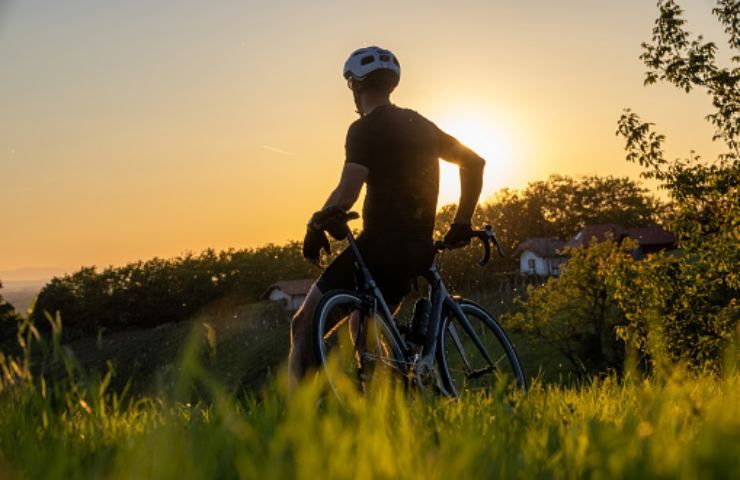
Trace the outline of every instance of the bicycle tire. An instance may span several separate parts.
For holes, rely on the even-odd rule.
[[[319,372],[326,376],[329,385],[337,397],[341,399],[344,394],[340,384],[350,384],[362,391],[371,381],[378,371],[377,367],[390,372],[397,373],[399,378],[405,378],[406,370],[402,349],[393,335],[383,316],[376,313],[372,318],[366,317],[364,324],[365,330],[365,345],[360,347],[363,351],[358,354],[358,345],[353,343],[349,318],[354,312],[362,312],[366,301],[364,297],[356,292],[345,290],[332,290],[323,296],[315,311],[313,325],[313,340]],[[373,369],[368,368],[367,363],[373,363]]]
[[[489,390],[495,388],[504,376],[511,376],[519,389],[526,391],[526,380],[521,363],[511,342],[505,332],[492,315],[481,306],[471,301],[463,300],[459,305],[486,349],[489,356],[495,363],[491,366],[484,358],[470,336],[465,331],[457,318],[451,310],[444,311],[440,329],[437,361],[439,365],[440,376],[444,386],[452,396],[459,396],[463,390]],[[458,341],[454,338],[456,333]]]

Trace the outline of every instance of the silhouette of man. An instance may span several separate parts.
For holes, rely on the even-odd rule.
[[[471,218],[480,195],[485,161],[479,156],[415,111],[391,104],[390,95],[400,81],[400,64],[393,52],[374,46],[354,51],[344,65],[344,76],[353,94],[355,105],[360,117],[349,128],[346,139],[346,157],[339,184],[329,197],[322,210],[315,213],[309,221],[303,247],[303,257],[318,264],[321,248],[329,254],[329,242],[320,223],[339,209],[348,210],[358,199],[362,186],[366,183],[366,196],[363,208],[363,232],[356,238],[360,251],[392,312],[396,309],[404,296],[410,292],[413,279],[431,264],[433,256],[433,235],[439,184],[439,158],[458,164],[461,181],[461,196],[454,220],[444,240],[449,246],[460,247],[469,244],[471,236]],[[347,248],[328,266],[310,290],[303,304],[292,320],[289,371],[293,383],[317,362],[311,335],[314,311],[323,294],[333,289],[356,289],[354,254]]]

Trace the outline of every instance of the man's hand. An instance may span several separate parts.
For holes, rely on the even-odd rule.
[[[445,245],[455,248],[463,247],[469,244],[473,235],[473,232],[470,224],[453,223],[444,238]]]
[[[330,245],[325,233],[321,230],[312,229],[309,225],[304,239],[302,252],[304,257],[312,263],[319,266],[320,252],[322,247],[328,255],[330,252]]]
[[[322,230],[326,231],[337,240],[341,240],[345,238],[349,230],[346,223],[347,218],[346,211],[342,208],[335,205],[314,213],[309,222],[309,229]]]

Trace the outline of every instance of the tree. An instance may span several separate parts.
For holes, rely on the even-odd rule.
[[[665,210],[663,205],[635,181],[626,177],[602,176],[588,176],[572,177],[552,174],[547,180],[530,182],[524,190],[502,189],[477,209],[473,220],[473,224],[493,223],[506,250],[512,250],[526,238],[540,236],[553,236],[566,240],[587,224],[602,223],[617,223],[627,227],[648,225],[662,222]],[[441,210],[438,216],[437,226],[442,234],[454,215],[455,205],[448,205]]]
[[[245,303],[257,301],[268,286],[278,280],[319,276],[317,269],[302,258],[300,244],[293,242],[282,246],[270,245],[255,249],[221,251],[207,250],[197,255],[190,253],[171,259],[154,259],[129,263],[121,267],[109,267],[99,271],[93,267],[86,267],[64,277],[52,279],[39,294],[33,314],[37,325],[46,325],[45,312],[52,314],[60,313],[65,325],[64,338],[97,333],[100,329],[119,330],[134,327],[151,327],[164,323],[186,320],[208,303],[230,293],[239,294]]]
[[[573,177],[552,175],[547,180],[532,182],[523,190],[501,189],[487,202],[479,206],[473,218],[473,226],[480,227],[489,223],[493,226],[507,256],[504,260],[496,258],[484,269],[473,268],[481,254],[480,250],[473,248],[457,250],[446,254],[444,266],[445,279],[455,288],[474,288],[485,287],[492,277],[491,271],[508,272],[519,270],[515,252],[520,243],[531,237],[556,237],[566,240],[587,224],[604,223],[617,223],[627,227],[662,223],[664,215],[664,206],[634,180],[610,176],[591,176]],[[436,222],[438,239],[443,236],[454,216],[455,205],[447,205],[440,210]]]
[[[548,234],[565,240],[588,224],[615,223],[626,227],[643,226],[662,222],[662,205],[635,181],[626,177],[600,176],[585,176],[577,178],[557,175],[551,175],[548,180],[530,183],[524,193],[524,197],[529,199],[529,203],[539,209],[539,213],[546,223],[546,227],[541,235]]]
[[[20,319],[20,315],[15,310],[12,304],[8,303],[0,294],[0,344],[4,343],[10,338],[14,338],[18,322]],[[0,289],[2,289],[2,283],[0,280]]]
[[[719,368],[721,352],[736,333],[740,311],[737,300],[740,283],[737,267],[740,263],[740,199],[738,195],[740,180],[740,67],[740,2],[729,0],[719,0],[713,11],[728,35],[728,45],[733,54],[728,67],[721,67],[716,57],[718,47],[712,42],[705,42],[701,35],[693,37],[686,31],[683,11],[674,0],[661,0],[651,42],[644,43],[641,58],[647,67],[645,85],[662,81],[675,85],[688,93],[696,89],[703,90],[711,97],[714,111],[705,117],[715,126],[714,140],[723,142],[727,149],[715,159],[706,163],[694,152],[686,159],[667,160],[663,151],[665,136],[655,132],[653,123],[643,122],[638,115],[627,109],[619,120],[617,134],[625,138],[628,161],[639,163],[644,169],[641,176],[658,180],[674,202],[670,226],[678,235],[683,255],[676,257],[660,255],[645,263],[630,265],[618,264],[611,278],[617,300],[630,322],[621,332],[623,338],[638,347],[648,362],[666,360],[683,362],[695,368]]]

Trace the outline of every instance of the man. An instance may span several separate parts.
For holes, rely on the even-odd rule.
[[[353,94],[357,111],[361,117],[350,126],[345,143],[346,157],[339,184],[329,197],[321,211],[315,213],[309,221],[303,247],[303,256],[317,264],[321,248],[329,252],[329,244],[320,223],[338,209],[349,210],[358,198],[363,184],[368,185],[363,210],[363,230],[357,241],[363,256],[387,303],[393,312],[409,291],[414,278],[430,265],[433,255],[433,233],[439,182],[439,158],[455,163],[460,167],[461,197],[454,221],[444,240],[446,244],[456,247],[467,245],[471,237],[470,221],[480,194],[485,161],[479,156],[415,111],[392,105],[389,96],[400,81],[400,64],[393,52],[376,47],[355,50],[344,65],[344,76]],[[292,320],[289,371],[293,382],[302,377],[308,368],[316,364],[311,335],[314,311],[324,293],[336,288],[355,289],[355,270],[353,253],[347,248],[330,264],[310,290],[303,304]]]

